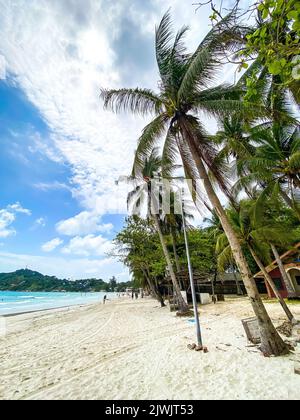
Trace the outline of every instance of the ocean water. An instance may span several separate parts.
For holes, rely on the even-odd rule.
[[[53,292],[47,293],[37,292],[39,293],[15,292],[4,292],[0,291],[0,315],[7,315],[49,309],[61,308],[61,307],[85,304],[91,304],[103,301],[104,294],[106,294],[108,299],[115,299],[117,294],[111,293],[55,293]]]

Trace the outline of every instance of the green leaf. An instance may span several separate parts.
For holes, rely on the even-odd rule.
[[[275,75],[279,75],[281,72],[282,68],[280,62],[276,61],[271,63],[268,66],[268,68],[271,74]]]
[[[264,20],[268,18],[267,17],[269,16],[269,9],[265,8],[262,14],[262,17]]]
[[[298,16],[298,12],[296,10],[292,10],[294,11],[290,11],[287,15],[287,18],[290,20],[295,19],[293,20],[297,20]]]
[[[300,30],[300,21],[295,21],[292,28],[294,29],[292,30],[298,31],[296,30]]]

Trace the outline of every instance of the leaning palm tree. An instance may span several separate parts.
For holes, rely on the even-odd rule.
[[[225,85],[210,87],[220,66],[218,60],[225,47],[230,48],[235,44],[236,33],[240,29],[233,26],[234,18],[231,14],[215,26],[204,39],[192,55],[187,52],[183,40],[187,31],[186,27],[179,31],[173,43],[170,13],[166,13],[156,31],[156,55],[160,76],[160,90],[158,94],[148,89],[131,89],[101,90],[105,108],[116,112],[127,111],[143,115],[154,115],[154,119],[145,128],[139,141],[134,164],[134,173],[143,165],[144,157],[150,153],[157,142],[164,136],[163,165],[174,161],[177,149],[180,153],[186,176],[194,180],[201,179],[208,197],[221,222],[230,243],[237,265],[241,274],[253,308],[258,320],[262,342],[261,348],[265,353],[278,355],[287,353],[288,349],[274,327],[261,299],[238,238],[232,227],[215,189],[216,184],[229,195],[229,189],[224,168],[217,163],[217,149],[204,129],[199,117],[201,111],[210,116],[223,117],[232,113],[246,114],[251,118],[263,115],[266,109],[258,104],[243,103],[240,99],[240,89]]]
[[[135,177],[133,180],[135,187],[128,195],[128,205],[133,207],[133,212],[139,212],[141,209],[143,201],[146,201],[148,212],[148,216],[153,222],[160,239],[161,244],[166,261],[168,269],[172,282],[177,302],[181,313],[188,312],[188,306],[183,297],[180,290],[180,287],[175,274],[171,258],[161,227],[161,221],[159,215],[159,211],[160,205],[159,201],[160,197],[157,198],[152,188],[151,183],[160,170],[161,168],[161,158],[159,157],[157,149],[153,149],[149,157],[144,159],[144,163],[141,169],[135,173]]]

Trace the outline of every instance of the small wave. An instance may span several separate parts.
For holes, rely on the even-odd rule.
[[[18,297],[16,298],[21,300],[24,299],[36,299],[36,297],[34,296],[20,296]]]

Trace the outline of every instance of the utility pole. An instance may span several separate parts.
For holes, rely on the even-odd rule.
[[[196,325],[197,343],[199,347],[203,347],[201,331],[197,302],[196,295],[194,280],[189,247],[186,223],[184,215],[184,206],[183,204],[184,190],[181,190],[180,199],[181,207],[181,211],[183,223],[183,227],[184,235],[186,250],[188,265],[190,285],[191,287],[193,303],[193,307],[195,316]]]

